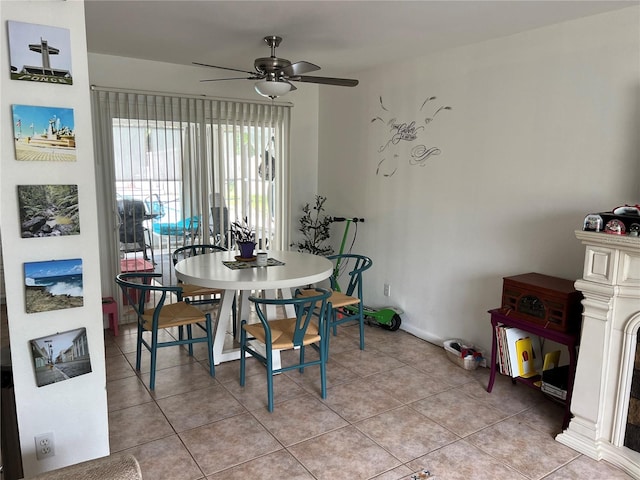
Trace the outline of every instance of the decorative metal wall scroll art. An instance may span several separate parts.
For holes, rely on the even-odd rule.
[[[451,106],[442,105],[433,109],[433,113],[424,119],[407,122],[400,121],[397,117],[393,116],[386,118],[390,114],[383,102],[382,95],[379,99],[380,107],[384,113],[371,119],[371,123],[380,123],[388,127],[388,137],[386,142],[377,149],[381,157],[377,163],[376,175],[382,175],[386,177],[392,177],[397,170],[396,162],[403,154],[399,148],[403,142],[417,142],[419,137],[440,112],[453,110]],[[437,146],[429,147],[423,143],[419,143],[410,148],[408,161],[409,165],[425,166],[428,159],[442,152]],[[417,113],[422,114],[437,97],[433,96],[423,101]]]

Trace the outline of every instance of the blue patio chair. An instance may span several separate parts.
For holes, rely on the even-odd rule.
[[[248,299],[254,303],[259,323],[249,324],[243,319],[241,323],[240,342],[241,353],[240,360],[240,385],[245,386],[245,369],[247,352],[266,366],[269,412],[273,412],[273,375],[297,368],[303,374],[305,366],[320,365],[321,383],[321,397],[326,399],[326,366],[327,354],[326,343],[328,335],[327,316],[328,305],[327,300],[331,294],[329,290],[317,288],[305,296],[297,296],[292,299],[266,299],[252,296]],[[299,348],[299,361],[292,365],[284,366],[278,369],[273,369],[272,350]],[[274,305],[281,306],[293,305],[295,312],[295,317],[267,320],[267,308]],[[305,349],[309,345],[319,352],[319,359],[305,360]],[[253,342],[264,345],[264,354],[257,349]]]

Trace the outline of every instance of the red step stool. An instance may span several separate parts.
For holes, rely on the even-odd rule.
[[[113,330],[114,336],[118,336],[118,328],[119,320],[118,307],[117,303],[113,297],[102,297],[102,308],[103,314],[107,314],[109,319],[109,328]]]

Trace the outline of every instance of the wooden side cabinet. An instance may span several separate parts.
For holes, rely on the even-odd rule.
[[[498,350],[496,334],[496,326],[499,324],[518,328],[528,332],[533,335],[553,341],[566,346],[569,354],[569,375],[567,385],[567,393],[565,403],[565,412],[562,427],[563,430],[568,427],[571,416],[570,407],[577,360],[576,348],[579,340],[579,336],[575,334],[567,333],[549,329],[539,325],[507,315],[509,310],[505,309],[494,309],[489,311],[491,317],[492,333],[492,348],[490,366],[490,376],[487,388],[487,392],[491,392],[494,384],[497,369],[496,365]],[[540,376],[528,378],[515,377],[514,380],[527,385],[533,388],[540,389],[533,383],[540,380]]]

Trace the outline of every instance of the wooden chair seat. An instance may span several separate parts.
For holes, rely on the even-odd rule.
[[[199,322],[206,322],[205,316],[201,310],[184,302],[179,302],[172,304],[165,304],[160,311],[159,316],[158,328],[167,328],[183,326]],[[143,316],[143,328],[148,331],[152,331],[153,316],[156,308],[145,309]]]
[[[179,285],[182,289],[182,294],[183,298],[186,298],[196,296],[217,295],[221,295],[225,290],[218,289],[199,286],[191,284],[180,283]]]
[[[271,330],[272,342],[273,349],[290,349],[294,347],[294,336],[296,325],[296,318],[287,318],[283,319],[273,320],[268,322]],[[266,343],[266,337],[264,327],[260,322],[255,324],[248,324],[244,327],[247,333],[262,343]],[[307,346],[320,341],[320,337],[317,325],[311,323],[307,328],[302,343],[303,345]]]
[[[328,300],[329,303],[331,303],[332,308],[337,308],[344,307],[350,305],[355,305],[360,303],[360,299],[356,297],[350,296],[341,292],[333,291],[332,292]],[[303,296],[307,296],[316,294],[314,289],[304,289],[299,293]]]

